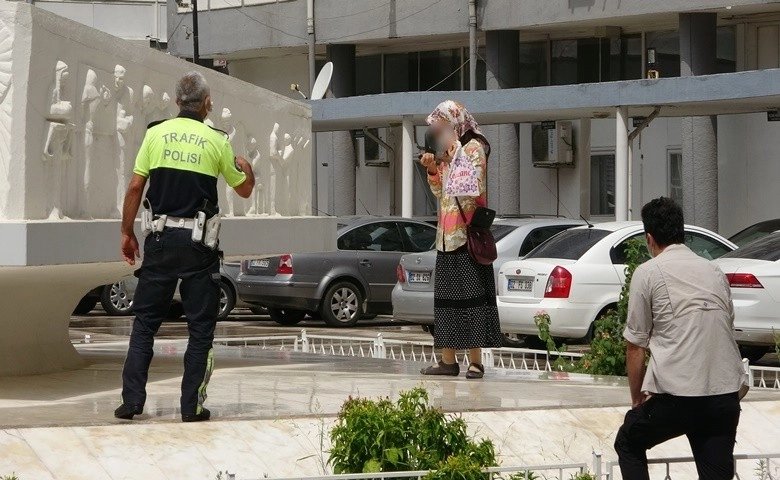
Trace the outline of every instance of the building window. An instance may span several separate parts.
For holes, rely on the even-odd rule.
[[[615,154],[597,154],[591,156],[591,215],[614,215],[615,211]]]
[[[463,69],[458,70],[462,63],[461,54],[462,49],[457,49],[439,50],[419,52],[419,75],[420,73],[419,86],[421,91],[433,90],[438,91],[457,91],[462,89],[461,76],[463,73]]]
[[[683,191],[682,168],[682,153],[679,151],[668,151],[668,193],[669,197],[682,206],[683,202]]]
[[[382,93],[382,70],[381,65],[382,59],[382,55],[371,55],[369,56],[360,56],[355,58],[355,67],[356,71],[355,80],[356,95],[369,95]]]
[[[716,46],[717,50],[716,67],[716,73],[731,73],[736,72],[736,26],[722,26],[717,28],[717,39]]]
[[[551,85],[566,85],[578,83],[578,42],[574,39],[569,40],[557,40],[552,42],[551,47]]]
[[[610,64],[609,81],[640,79],[644,76],[642,63],[641,40],[641,35],[632,35],[610,40]]]
[[[658,71],[661,77],[680,77],[680,43],[678,31],[669,31],[667,32],[654,32],[646,34],[646,42],[647,48],[654,48],[656,52],[656,65],[655,70]]]
[[[384,55],[384,70],[385,74],[384,83],[384,93],[419,91],[418,56],[416,51],[411,53],[390,54]]]
[[[519,56],[520,58],[520,76],[519,87],[534,87],[545,86],[548,84],[547,77],[547,47],[546,42],[535,42],[533,43],[521,43]]]
[[[552,41],[551,46],[551,84],[556,85],[562,85],[582,83],[593,83],[633,79],[637,79],[643,77],[641,62],[641,38],[638,34],[616,38],[588,38]]]

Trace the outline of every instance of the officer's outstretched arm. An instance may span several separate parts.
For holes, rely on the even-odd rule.
[[[250,163],[243,157],[237,156],[235,160],[236,165],[246,176],[246,180],[234,188],[237,194],[243,198],[249,198],[255,185],[255,177]]]

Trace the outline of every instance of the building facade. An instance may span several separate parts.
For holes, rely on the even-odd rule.
[[[201,57],[227,60],[230,75],[286,95],[299,96],[289,85],[296,82],[304,93],[310,91],[312,59],[317,71],[328,59],[336,65],[330,93],[338,98],[398,92],[477,90],[526,87],[548,89],[563,85],[641,79],[654,69],[661,78],[780,68],[780,2],[763,0],[672,0],[652,3],[641,0],[473,0],[200,0],[199,5],[199,40]],[[635,139],[631,166],[630,215],[636,219],[642,203],[662,194],[682,201],[689,221],[730,234],[756,221],[777,217],[780,198],[779,123],[769,122],[765,111],[748,114],[685,118],[657,118]],[[485,129],[493,147],[489,170],[489,203],[503,214],[533,213],[609,219],[615,216],[615,121],[597,116],[573,120],[575,157],[574,166],[554,169],[535,167],[534,137],[538,130],[531,124],[488,125]],[[317,134],[317,209],[328,214],[401,214],[399,192],[401,130],[396,124],[383,127]],[[191,4],[168,2],[167,27],[170,53],[184,57],[192,56]],[[430,214],[435,208],[420,170],[415,170],[414,215]],[[420,144],[422,127],[418,125],[416,141]]]

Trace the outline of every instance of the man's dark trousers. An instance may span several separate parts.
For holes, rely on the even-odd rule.
[[[189,330],[189,342],[184,357],[184,371],[181,387],[181,415],[194,415],[200,413],[212,367],[212,345],[218,309],[220,265],[218,253],[192,241],[190,229],[166,228],[163,232],[151,234],[145,239],[143,265],[136,274],[139,279],[133,302],[135,318],[123,371],[122,403],[144,406],[146,398],[146,386],[149,368],[153,355],[154,336],[168,313],[178,280],[181,280],[180,292]]]
[[[740,411],[738,393],[701,397],[682,397],[663,394],[656,394],[640,406],[631,410],[626,414],[624,423],[617,433],[615,445],[623,478],[627,480],[642,480],[649,479],[646,451],[654,446],[681,435],[687,435],[694,456],[699,477],[704,480],[721,479],[730,479],[734,477],[734,468],[733,452]]]

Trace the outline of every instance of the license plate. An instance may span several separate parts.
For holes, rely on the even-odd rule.
[[[532,291],[533,287],[533,278],[523,278],[521,279],[508,279],[508,290],[513,291],[523,291],[528,292]]]
[[[408,273],[408,283],[430,283],[431,276],[430,273],[419,273],[412,272]]]
[[[250,267],[253,268],[268,268],[270,264],[270,260],[268,259],[259,259],[257,260],[251,260],[250,263]]]

